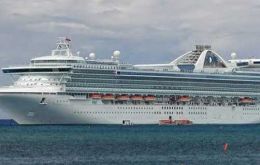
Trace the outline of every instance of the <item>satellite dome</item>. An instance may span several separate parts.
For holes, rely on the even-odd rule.
[[[120,56],[120,51],[117,50],[113,52],[113,56],[117,58]]]
[[[95,60],[95,53],[90,53],[89,56],[89,58],[93,60],[94,58]]]
[[[231,53],[231,58],[234,59],[238,58],[237,57],[237,54],[234,52]]]

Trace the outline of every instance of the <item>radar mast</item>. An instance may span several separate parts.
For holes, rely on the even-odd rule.
[[[73,56],[71,52],[70,45],[70,41],[72,40],[66,37],[59,37],[56,43],[57,46],[56,49],[52,50],[52,56]]]

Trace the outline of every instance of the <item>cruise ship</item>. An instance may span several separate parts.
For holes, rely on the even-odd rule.
[[[182,55],[171,62],[164,64],[150,64],[136,65],[120,62],[120,51],[114,51],[109,59],[98,59],[94,53],[90,53],[88,57],[82,57],[77,53],[72,52],[69,39],[64,37],[58,39],[56,48],[48,55],[31,59],[29,64],[25,66],[15,66],[2,68],[3,73],[13,78],[13,82],[10,86],[0,87],[0,109],[8,114],[10,118],[19,124],[121,124],[148,124],[171,123],[214,124],[251,124],[260,123],[260,72],[255,69],[260,63],[255,63],[253,68],[245,61],[234,60],[226,61],[208,45],[196,45],[194,49]]]

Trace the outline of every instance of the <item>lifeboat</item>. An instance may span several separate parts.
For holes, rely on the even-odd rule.
[[[156,99],[156,97],[151,95],[147,96],[145,96],[144,99],[146,101],[155,101]]]
[[[255,100],[249,97],[243,97],[245,98],[240,98],[240,103],[253,103],[254,101]]]
[[[115,98],[116,97],[112,94],[107,94],[102,96],[102,100],[114,100]]]
[[[127,95],[120,95],[119,97],[118,95],[116,99],[122,101],[127,101],[131,98]]]
[[[178,100],[180,102],[188,102],[192,99],[188,96],[180,96]]]
[[[171,119],[167,119],[165,120],[159,120],[159,125],[172,125],[173,124],[173,120]]]
[[[131,96],[131,100],[136,101],[142,101],[143,99],[143,97],[139,95],[133,95],[135,96]]]
[[[90,94],[90,98],[95,99],[101,99],[102,95],[101,94],[93,93],[94,94]]]
[[[178,125],[191,125],[192,123],[192,121],[185,119],[181,120],[175,120],[174,119],[173,124]]]
[[[159,125],[191,125],[192,123],[192,121],[186,119],[182,120],[176,120],[168,119],[166,120],[159,120]]]

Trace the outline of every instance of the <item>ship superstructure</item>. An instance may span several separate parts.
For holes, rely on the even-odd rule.
[[[2,87],[0,90],[0,108],[7,112],[13,120],[20,124],[123,124],[126,122],[137,124],[157,124],[162,120],[169,119],[179,121],[189,121],[195,124],[247,124],[260,122],[260,72],[244,70],[235,62],[227,62],[222,57],[212,50],[209,45],[197,45],[194,50],[184,54],[175,60],[167,64],[155,64],[133,65],[120,62],[120,51],[115,51],[110,59],[102,60],[97,58],[93,52],[86,58],[80,57],[79,54],[74,55],[71,51],[69,38],[60,38],[57,43],[57,47],[52,51],[51,55],[32,59],[29,66],[22,66],[2,68],[3,72],[11,75],[16,78],[14,84],[8,87]]]

